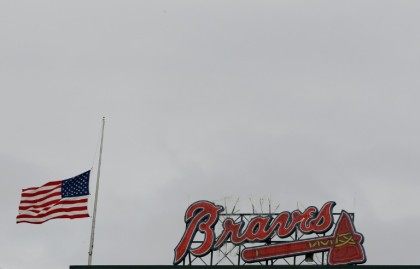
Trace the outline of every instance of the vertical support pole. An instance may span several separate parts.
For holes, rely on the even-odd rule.
[[[89,267],[92,263],[92,259],[94,242],[94,235],[96,220],[97,205],[98,197],[99,182],[100,176],[101,161],[103,146],[104,131],[105,123],[105,117],[102,118],[101,140],[100,148],[98,165],[97,172],[97,177],[95,194],[94,205],[92,221],[91,234],[90,239],[89,250],[88,255],[89,253],[88,260],[88,265]]]
[[[296,228],[295,233],[295,241],[297,241],[298,237],[298,233]],[[296,256],[294,256],[293,259],[293,264],[295,267],[296,263]]]
[[[322,265],[324,265],[325,253],[326,252],[322,252]],[[325,236],[325,233],[322,235]]]
[[[238,264],[236,265],[240,266],[241,264],[241,245],[239,245],[238,260]],[[243,216],[241,213],[240,218],[240,223],[243,223]]]

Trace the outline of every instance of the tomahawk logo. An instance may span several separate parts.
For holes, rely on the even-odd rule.
[[[275,217],[268,215],[252,217],[247,224],[241,221],[237,222],[233,219],[228,217],[222,222],[222,231],[217,237],[214,228],[219,219],[220,214],[225,208],[208,201],[197,201],[188,208],[185,215],[186,228],[184,234],[175,249],[174,265],[180,263],[188,253],[197,257],[206,255],[213,250],[219,249],[224,243],[228,241],[236,245],[242,245],[246,243],[266,243],[265,245],[253,247],[245,247],[240,254],[243,262],[250,263],[320,252],[328,252],[328,265],[358,264],[366,261],[365,252],[363,246],[363,235],[356,231],[349,213],[343,210],[335,224],[332,234],[328,236],[321,236],[333,228],[334,224],[333,209],[336,203],[331,201],[324,204],[320,210],[313,206],[309,207],[303,212],[296,210],[291,212],[285,211],[275,215]],[[297,230],[304,234],[315,234],[316,238],[283,242],[275,244],[267,244],[275,235],[281,238],[287,238]],[[190,248],[198,231],[204,235],[204,239],[198,247]]]

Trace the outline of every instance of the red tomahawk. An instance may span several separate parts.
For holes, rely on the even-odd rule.
[[[329,251],[328,264],[333,265],[363,263],[366,261],[365,253],[362,245],[363,241],[363,235],[356,232],[348,212],[342,211],[337,223],[334,231],[331,236],[320,237],[312,239],[296,241],[250,248],[245,248],[242,253],[242,259],[246,262],[255,262],[272,259],[282,258],[310,253]]]

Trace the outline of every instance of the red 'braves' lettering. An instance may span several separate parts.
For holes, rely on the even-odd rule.
[[[242,223],[235,223],[233,219],[227,218],[223,223],[223,229],[222,233],[217,239],[213,249],[217,249],[225,243],[230,238],[231,242],[238,245],[247,242],[255,242],[267,240],[267,239],[272,237],[275,232],[281,239],[290,236],[297,228],[304,233],[323,233],[330,229],[333,223],[332,209],[335,204],[334,202],[327,202],[321,209],[319,213],[315,207],[308,207],[303,213],[298,210],[296,210],[291,213],[286,211],[279,214],[276,218],[272,219],[269,217],[262,217],[260,216],[252,218],[242,233],[241,228],[245,225]]]
[[[297,228],[304,234],[314,233],[324,233],[332,228],[333,222],[332,210],[336,203],[331,201],[324,204],[320,211],[315,207],[309,207],[303,212],[296,210],[292,212],[283,211],[274,218],[270,216],[260,216],[252,218],[245,227],[245,222],[236,222],[231,218],[227,218],[223,221],[221,233],[215,241],[214,226],[218,222],[219,214],[224,208],[207,201],[198,201],[188,208],[185,216],[185,220],[187,227],[181,240],[175,249],[175,255],[174,264],[179,264],[188,252],[196,256],[202,256],[221,247],[228,240],[237,245],[247,242],[261,242],[269,239],[276,234],[281,238],[289,237]],[[199,247],[189,250],[197,230],[205,235],[205,238]]]
[[[215,237],[214,232],[214,226],[217,222],[219,217],[219,212],[223,211],[223,207],[215,205],[215,204],[208,201],[199,201],[192,204],[187,210],[185,216],[185,220],[187,227],[181,240],[175,249],[175,253],[174,264],[178,264],[184,258],[188,251],[196,233],[199,231],[205,235],[205,239],[201,245],[189,251],[196,256],[202,256],[208,253],[211,249],[213,245]]]

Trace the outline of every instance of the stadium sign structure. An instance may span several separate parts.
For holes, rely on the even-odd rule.
[[[334,221],[333,209],[336,203],[332,201],[326,202],[319,210],[313,206],[308,207],[302,213],[300,210],[286,211],[276,214],[262,214],[253,216],[245,223],[242,218],[236,219],[228,216],[222,221],[221,230],[217,235],[214,226],[219,222],[225,208],[205,200],[195,202],[189,206],[185,214],[186,229],[180,241],[174,250],[174,265],[184,262],[187,255],[202,257],[220,248],[227,242],[243,247],[239,254],[244,263],[251,263],[274,260],[321,252],[327,253],[327,264],[332,265],[359,264],[367,261],[363,245],[363,235],[355,230],[351,214],[343,210],[339,215],[338,220]],[[288,240],[272,241],[275,236],[281,239],[289,238],[298,231],[304,235],[315,235],[310,238],[300,239],[295,237],[293,241]],[[201,234],[203,239],[198,241],[194,239]],[[249,245],[253,242],[257,245]]]

